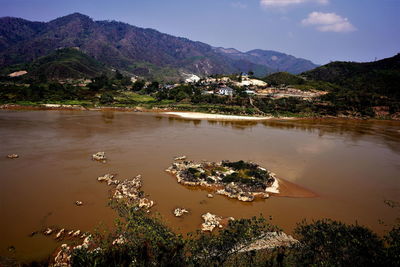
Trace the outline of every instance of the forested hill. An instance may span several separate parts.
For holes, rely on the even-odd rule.
[[[303,76],[310,80],[324,81],[338,85],[349,90],[360,92],[373,93],[397,99],[400,99],[400,54],[395,55],[395,56],[378,61],[365,63],[343,62],[333,62],[310,71],[302,73]]]
[[[176,78],[185,73],[192,73],[200,75],[235,73],[252,71],[257,75],[262,76],[278,70],[280,65],[289,72],[293,70],[297,73],[311,69],[316,66],[311,62],[288,55],[276,52],[272,55],[269,50],[266,54],[259,50],[250,54],[241,53],[247,57],[238,57],[222,52],[207,44],[162,33],[152,29],[141,28],[124,23],[113,21],[96,21],[85,15],[75,13],[46,22],[33,22],[18,18],[6,17],[0,18],[0,68],[12,65],[30,62],[40,57],[45,56],[59,48],[77,47],[83,52],[105,65],[132,73],[137,75],[151,77]]]
[[[29,77],[33,78],[41,76],[46,77],[46,79],[67,79],[92,78],[102,73],[110,72],[110,70],[98,61],[75,48],[63,48],[50,53],[49,55],[41,57],[29,63],[13,65],[2,69],[0,73],[5,76],[9,73],[20,70],[26,70]]]

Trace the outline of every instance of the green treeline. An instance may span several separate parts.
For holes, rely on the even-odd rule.
[[[188,84],[181,82],[177,84],[160,81],[131,80],[127,73],[122,73],[117,70],[107,71],[96,62],[74,49],[55,51],[52,55],[39,59],[27,66],[30,71],[27,75],[11,78],[3,73],[10,73],[11,69],[3,70],[0,76],[0,103],[32,104],[49,103],[73,103],[91,106],[104,105],[123,107],[143,106],[147,108],[155,107],[182,110],[230,114],[247,115],[298,116],[305,117],[334,116],[367,117],[384,116],[388,117],[399,116],[400,108],[400,55],[380,61],[367,63],[335,62],[298,75],[294,75],[283,72],[271,74],[263,79],[274,89],[279,90],[290,88],[306,91],[320,90],[327,93],[314,98],[289,97],[277,98],[249,93],[246,87],[236,87],[233,82],[227,84],[234,91],[232,96],[221,95],[216,92],[221,85],[219,81],[209,84],[201,82]],[[74,79],[61,79],[58,77],[73,76],[74,71],[84,76],[77,75]],[[234,81],[243,79],[240,74],[228,76]],[[384,110],[384,115],[376,115],[377,110]],[[214,75],[218,80],[223,76]],[[19,67],[12,70],[22,69]]]

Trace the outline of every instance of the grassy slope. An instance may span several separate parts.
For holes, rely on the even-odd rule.
[[[93,77],[97,75],[106,70],[104,66],[100,63],[94,59],[80,51],[76,49],[70,48],[64,48],[56,51],[47,56],[39,58],[33,62],[30,66],[31,70],[34,75],[39,75],[42,73],[46,74],[47,77],[54,78],[80,78]]]
[[[30,63],[15,65],[2,69],[1,73],[5,75],[14,71],[23,70],[21,69],[27,70],[30,77],[37,77],[44,74],[47,78],[54,79],[63,79],[70,78],[74,79],[83,78],[89,78],[94,77],[108,70],[100,63],[93,58],[78,50],[73,48],[63,48],[55,51],[46,56],[38,58],[38,59]]]

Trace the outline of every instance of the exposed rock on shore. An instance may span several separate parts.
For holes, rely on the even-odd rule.
[[[66,244],[62,244],[61,247],[54,260],[54,262],[53,266],[56,267],[66,267],[71,266],[71,259],[72,249]]]
[[[128,179],[118,183],[114,193],[113,198],[119,200],[126,200],[128,205],[135,206],[135,205],[141,208],[150,209],[154,204],[154,202],[144,197],[144,192],[140,190],[142,185],[141,179],[141,175],[139,175],[128,181]]]
[[[257,250],[268,249],[272,249],[274,248],[283,246],[288,247],[292,246],[298,243],[299,241],[295,239],[290,235],[285,234],[287,233],[281,232],[268,232],[253,242],[251,244],[240,249],[239,252],[245,252]]]
[[[232,217],[227,218],[223,218],[219,216],[212,214],[208,212],[208,213],[202,215],[202,217],[204,221],[204,223],[202,223],[201,228],[202,231],[207,231],[211,232],[216,228],[223,228],[224,224],[228,224],[226,223],[230,220],[234,220],[234,218]]]
[[[74,246],[69,246],[66,244],[62,244],[59,250],[54,259],[54,264],[50,266],[59,267],[67,267],[72,266],[71,257],[72,254],[74,250],[84,249],[88,249],[91,245],[92,243],[92,239],[91,235],[89,235],[84,238],[82,244]],[[96,251],[96,249],[90,251],[92,252],[92,253]]]
[[[115,239],[112,243],[112,245],[123,245],[128,242],[127,241],[127,240],[124,236],[120,235],[119,237]]]
[[[204,162],[197,164],[192,161],[184,161],[180,162],[175,162],[165,171],[172,173],[177,179],[178,183],[189,186],[194,186],[207,187],[212,189],[218,194],[246,202],[251,202],[257,197],[265,199],[269,197],[269,193],[279,193],[279,183],[274,173],[267,170],[254,163],[241,161],[235,162],[223,161],[218,163],[212,162]]]
[[[123,181],[115,180],[115,175],[111,174],[106,174],[97,178],[99,182],[106,181],[109,186],[116,185],[115,189],[113,191],[112,198],[118,201],[122,201],[126,204],[130,206],[136,206],[139,208],[143,208],[148,210],[154,205],[154,201],[144,197],[144,193],[141,189],[142,185],[141,179],[141,175],[138,175],[131,180],[127,179]]]

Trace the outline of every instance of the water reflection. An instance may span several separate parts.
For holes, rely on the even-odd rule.
[[[102,111],[102,118],[105,123],[112,123],[112,122],[114,118],[114,111]]]
[[[296,130],[305,131],[311,133],[315,133],[322,137],[326,135],[339,135],[353,142],[356,142],[365,137],[373,138],[373,141],[377,141],[383,144],[392,150],[393,152],[400,153],[400,122],[392,121],[371,121],[349,120],[332,119],[328,120],[304,120],[282,121],[273,121],[275,120],[261,122],[265,127],[271,127],[286,130]]]
[[[396,153],[400,153],[400,122],[396,121],[377,121],[369,120],[365,121],[361,120],[337,119],[301,119],[297,120],[278,120],[256,121],[228,121],[206,120],[207,124],[211,126],[216,126],[229,127],[236,130],[244,130],[263,125],[264,127],[286,130],[304,131],[312,134],[316,134],[320,137],[328,135],[342,136],[342,137],[355,143],[364,137],[374,138],[373,142],[378,142],[386,146]],[[202,121],[171,116],[167,118],[171,125],[176,122],[178,123],[191,124],[196,126],[201,125]],[[162,116],[155,116],[159,119],[165,118]]]

